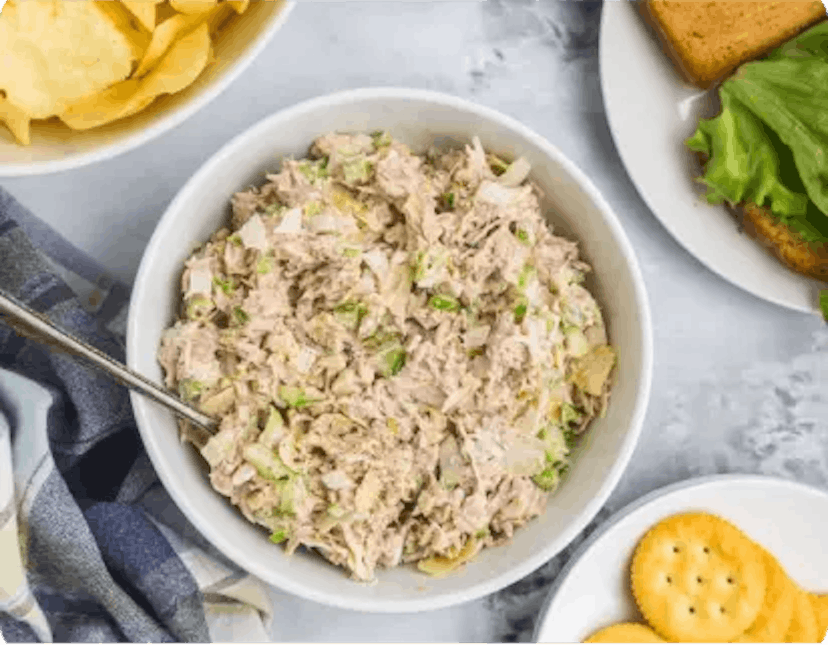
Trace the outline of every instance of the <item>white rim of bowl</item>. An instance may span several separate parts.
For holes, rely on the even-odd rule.
[[[445,608],[477,599],[495,592],[525,577],[563,550],[592,520],[611,494],[628,464],[640,436],[650,394],[653,366],[653,340],[650,309],[645,285],[635,253],[616,215],[591,181],[579,167],[543,137],[509,116],[458,97],[434,91],[396,87],[354,89],[325,95],[305,101],[266,117],[235,137],[204,163],[180,190],[161,218],[148,244],[147,250],[166,237],[166,229],[173,225],[170,216],[191,198],[203,176],[208,175],[248,138],[267,131],[273,122],[288,120],[304,112],[324,105],[336,109],[343,109],[350,103],[366,99],[413,99],[459,109],[498,123],[533,142],[549,157],[554,159],[566,169],[601,211],[631,272],[634,284],[636,307],[642,332],[642,368],[638,378],[636,402],[629,431],[617,459],[599,493],[584,507],[579,516],[560,537],[537,554],[501,575],[458,592],[447,592],[420,599],[363,602],[323,591],[304,584],[300,580],[260,575],[264,581],[282,590],[315,602],[344,609],[380,613],[411,613]],[[210,523],[190,510],[181,493],[171,486],[163,468],[156,468],[164,487],[191,523],[222,552],[244,570],[252,572],[258,565],[229,540],[213,535]],[[140,433],[152,463],[164,459],[151,434],[143,429],[149,425],[144,413],[145,403],[140,395],[132,394],[133,408]],[[135,307],[130,306],[127,334],[127,363],[139,351],[133,344],[140,323]],[[134,300],[149,268],[146,249],[135,280]]]
[[[260,34],[247,54],[229,67],[222,78],[191,101],[159,119],[147,128],[141,129],[119,140],[87,153],[71,154],[61,159],[27,164],[0,165],[0,178],[8,178],[45,175],[79,169],[100,162],[113,159],[151,142],[162,134],[174,129],[210,103],[243,74],[282,27],[297,4],[296,0],[285,0],[284,5],[270,27]]]
[[[684,489],[700,487],[722,482],[755,482],[765,484],[772,482],[777,485],[821,493],[827,497],[826,491],[798,481],[785,479],[780,477],[751,474],[728,473],[691,478],[670,484],[654,490],[631,502],[615,513],[603,524],[595,529],[593,533],[578,547],[556,577],[547,595],[533,632],[532,642],[539,642],[539,635],[560,589],[573,570],[592,546],[616,525],[635,512],[662,498]]]

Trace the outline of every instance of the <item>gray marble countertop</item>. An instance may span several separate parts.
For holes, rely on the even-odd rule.
[[[655,330],[655,371],[651,402],[641,440],[623,479],[597,520],[655,488],[690,477],[723,472],[748,472],[795,479],[828,489],[828,334],[818,318],[784,310],[739,291],[703,267],[669,236],[637,195],[616,153],[604,114],[598,74],[599,2],[518,0],[402,2],[300,2],[287,24],[252,67],[209,106],[168,135],[115,160],[59,175],[3,181],[5,187],[75,244],[95,256],[120,277],[131,282],[144,247],[167,203],[200,164],[234,135],[273,112],[304,99],[346,88],[387,85],[427,88],[456,94],[512,115],[553,142],[591,177],[619,216],[637,252],[649,291]],[[477,641],[528,640],[549,585],[573,547],[524,580],[490,597],[445,610],[412,615],[370,615],[331,609],[273,590],[276,612],[273,639],[297,641]]]

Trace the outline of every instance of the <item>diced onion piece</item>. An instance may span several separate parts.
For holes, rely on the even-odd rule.
[[[243,245],[247,248],[255,249],[263,251],[267,248],[267,241],[266,230],[261,218],[258,214],[253,214],[248,220],[237,232],[242,241]]]

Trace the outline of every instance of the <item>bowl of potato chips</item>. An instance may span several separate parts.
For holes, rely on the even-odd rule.
[[[42,174],[84,166],[128,151],[175,127],[213,99],[246,68],[283,24],[294,4],[285,0],[72,0],[7,0],[0,13],[0,177]]]

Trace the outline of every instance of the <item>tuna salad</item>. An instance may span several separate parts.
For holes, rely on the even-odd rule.
[[[164,333],[159,353],[168,386],[220,421],[219,432],[200,445],[214,487],[291,553],[300,547],[315,550],[362,582],[372,580],[378,568],[414,562],[424,573],[445,574],[475,556],[481,548],[509,542],[515,530],[540,514],[570,464],[570,451],[591,420],[605,411],[615,354],[607,340],[601,312],[582,281],[590,268],[578,258],[577,243],[555,235],[542,215],[539,189],[527,180],[531,168],[523,158],[510,163],[485,152],[477,138],[464,148],[416,154],[386,133],[325,135],[315,141],[306,160],[286,159],[265,184],[232,197],[232,222],[194,252],[184,267],[181,318]]]

